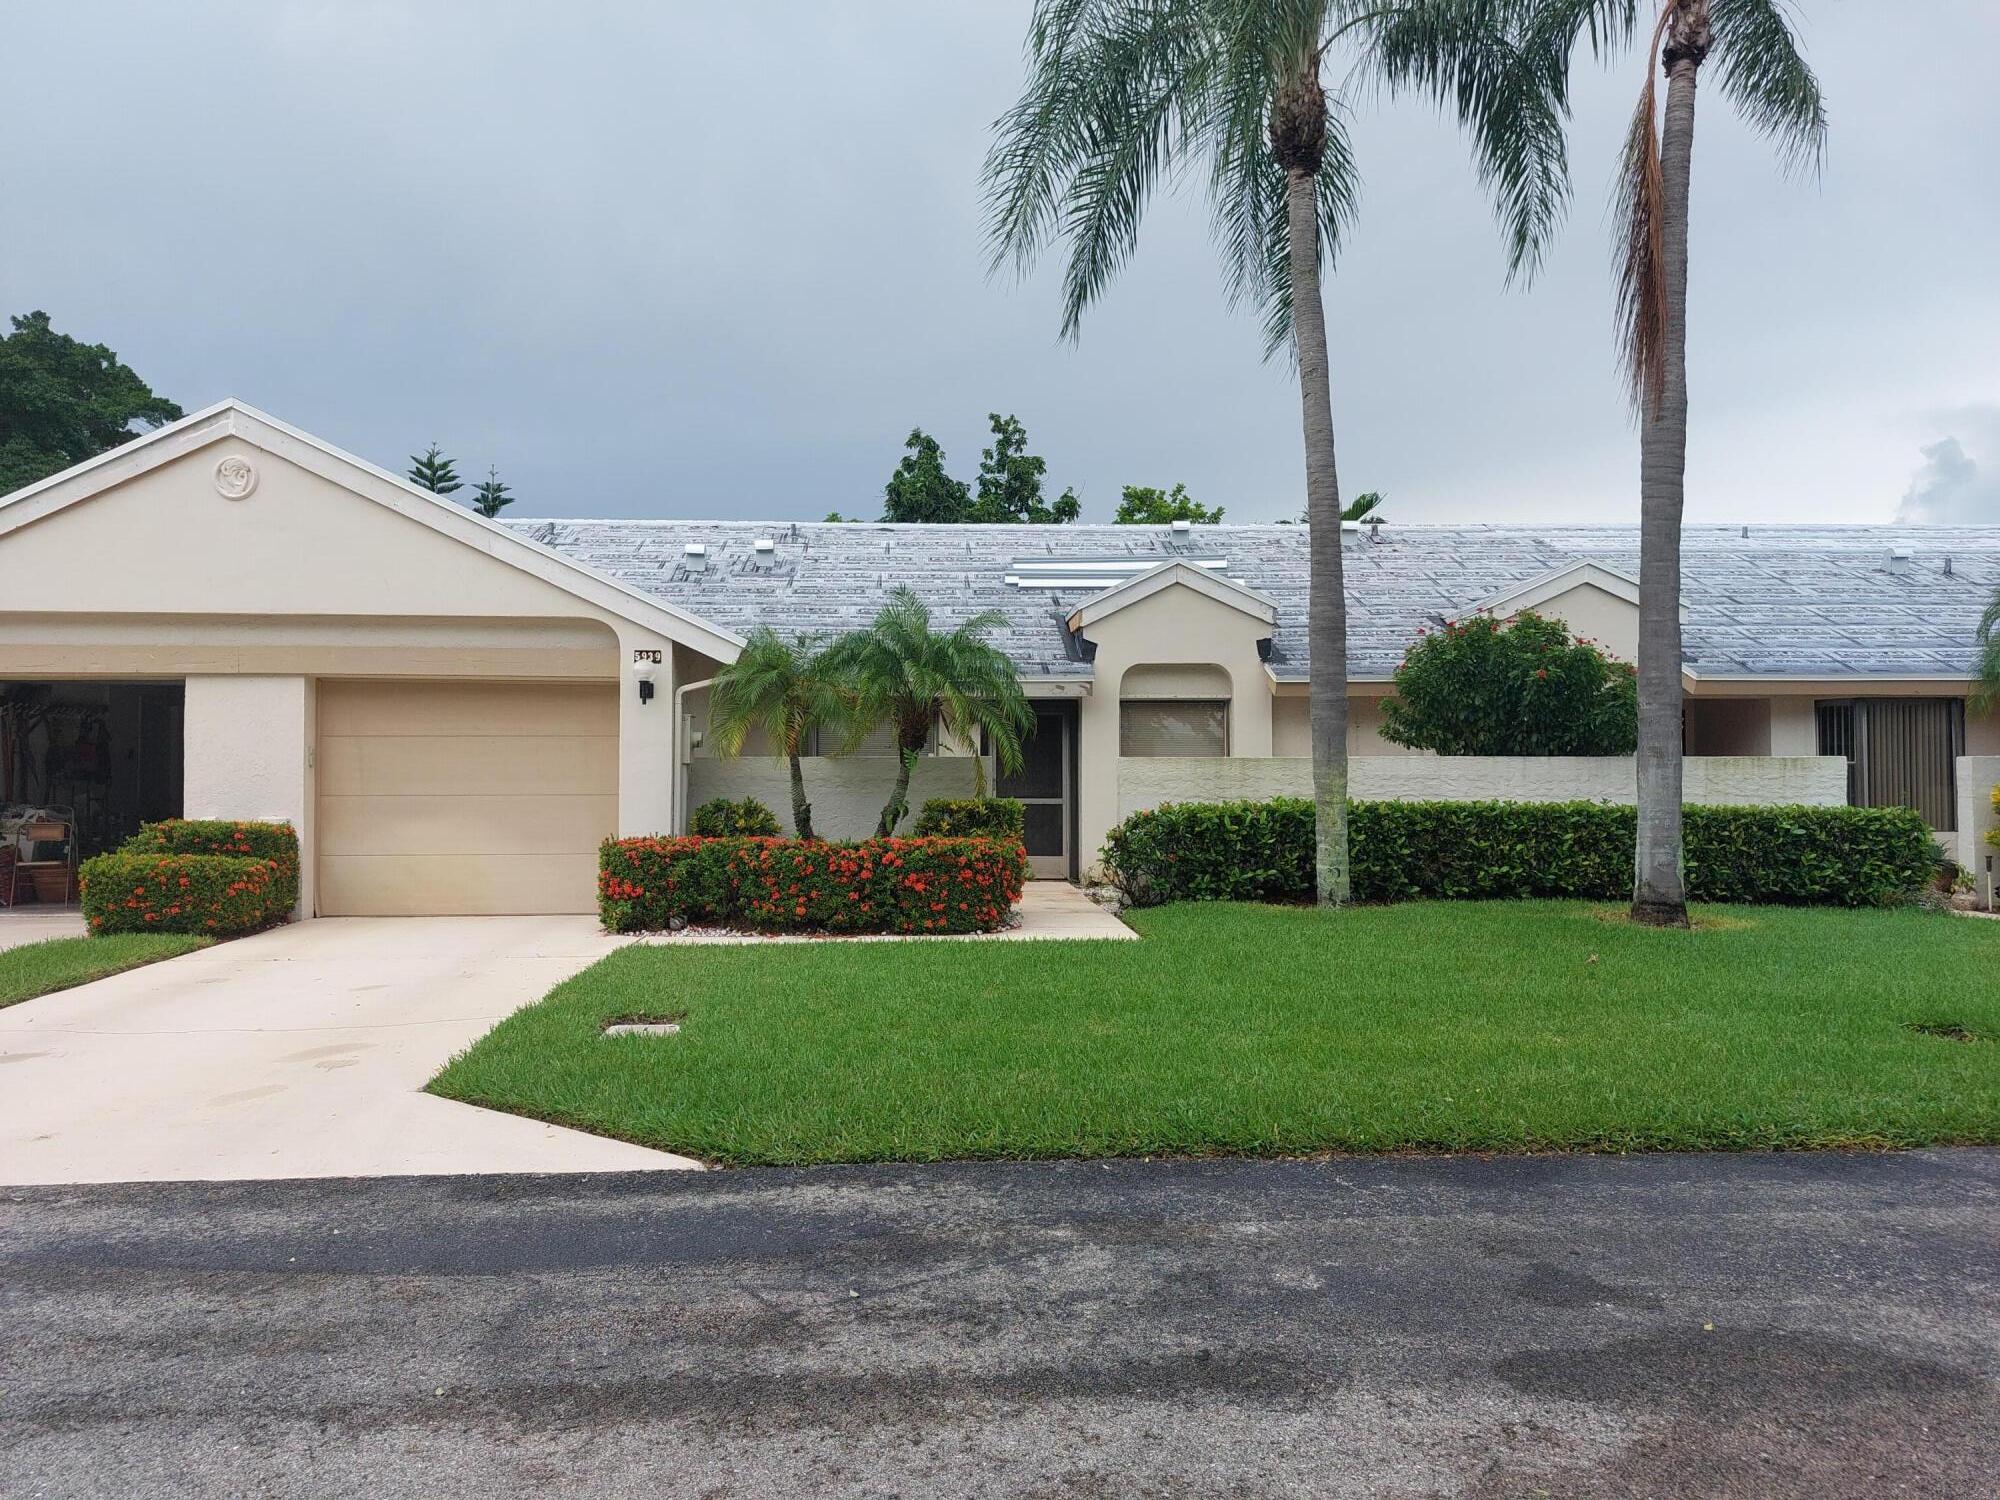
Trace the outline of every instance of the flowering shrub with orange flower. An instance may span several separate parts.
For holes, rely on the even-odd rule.
[[[606,928],[613,931],[659,930],[676,920],[782,932],[938,934],[989,931],[1000,929],[1021,893],[1027,872],[1025,851],[1019,841],[982,838],[873,838],[857,842],[681,836],[613,839],[600,846],[599,907]]]
[[[147,825],[117,851],[85,860],[80,871],[81,904],[92,934],[140,931],[229,935],[252,931],[286,919],[298,901],[300,858],[296,833],[289,825],[225,820],[172,820]]]

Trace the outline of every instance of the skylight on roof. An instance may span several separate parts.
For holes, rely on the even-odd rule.
[[[1169,558],[1158,555],[1123,556],[1107,558],[1017,558],[1011,561],[1003,581],[1018,588],[1073,589],[1103,589],[1113,587],[1170,561],[1180,562],[1226,576],[1229,560],[1221,557],[1199,557],[1177,554]]]

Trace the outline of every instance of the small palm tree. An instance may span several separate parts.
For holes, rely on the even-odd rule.
[[[1062,331],[1069,336],[1131,255],[1150,193],[1197,163],[1205,163],[1213,223],[1231,299],[1262,311],[1268,351],[1291,350],[1300,380],[1309,548],[1310,715],[1317,822],[1316,885],[1322,904],[1345,904],[1350,894],[1347,824],[1347,654],[1341,518],[1321,277],[1354,213],[1359,179],[1338,90],[1330,98],[1325,80],[1338,52],[1348,54],[1347,85],[1418,89],[1452,110],[1471,133],[1481,177],[1493,190],[1510,239],[1514,272],[1530,275],[1565,199],[1561,104],[1523,30],[1523,0],[1037,0],[1029,30],[1029,77],[1019,100],[1001,120],[985,168],[994,262],[1026,268],[1052,240],[1068,243]]]
[[[711,691],[709,729],[718,751],[730,757],[740,753],[751,729],[761,729],[773,750],[789,761],[793,829],[800,839],[815,839],[800,760],[815,729],[846,729],[854,707],[853,695],[816,637],[804,636],[789,641],[763,625],[750,632],[739,656],[716,675]]]
[[[1978,682],[1973,701],[1977,711],[1989,711],[2000,707],[2000,591],[1984,612],[1978,630],[1979,651],[1975,671]]]
[[[1697,84],[1704,64],[1713,58],[1722,94],[1752,126],[1776,141],[1790,165],[1816,168],[1827,129],[1821,92],[1791,33],[1787,0],[1662,0],[1645,48],[1646,79],[1625,142],[1615,223],[1620,345],[1641,438],[1641,524],[1638,683],[1637,839],[1632,917],[1656,925],[1687,925],[1682,836],[1682,643],[1680,625],[1681,532],[1689,410],[1686,369],[1689,208]],[[1531,28],[1549,50],[1545,75],[1561,96],[1569,57],[1583,37],[1602,55],[1638,36],[1639,0],[1515,0],[1534,13]],[[1655,88],[1660,73],[1667,79],[1663,112]]]
[[[934,630],[927,608],[912,590],[898,587],[867,629],[842,638],[828,649],[835,671],[852,685],[855,701],[849,747],[884,722],[893,726],[900,765],[896,781],[878,823],[877,836],[889,836],[907,813],[910,776],[935,724],[975,749],[983,734],[1002,770],[1016,770],[1021,762],[1021,741],[1033,726],[1033,715],[1009,658],[985,639],[987,632],[1005,621],[996,611],[978,614],[947,633]],[[985,792],[983,764],[974,761],[980,794]]]

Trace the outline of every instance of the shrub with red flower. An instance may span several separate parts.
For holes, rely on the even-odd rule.
[[[600,848],[599,907],[606,929],[617,931],[659,930],[675,921],[744,927],[768,932],[813,931],[840,933],[959,933],[998,930],[1020,896],[1028,867],[1019,841],[987,838],[874,838],[852,843],[764,838],[708,838],[684,836],[611,839]]]
[[[300,860],[296,833],[289,825],[221,820],[172,820],[146,825],[115,852],[96,856],[81,865],[79,886],[83,915],[92,934],[152,930],[229,936],[283,922],[297,904]]]

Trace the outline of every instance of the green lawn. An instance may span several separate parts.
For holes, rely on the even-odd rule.
[[[2000,1141],[2000,925],[1914,912],[1707,908],[1693,933],[1634,928],[1606,909],[1577,903],[1415,903],[1326,914],[1307,909],[1215,905],[1166,907],[1133,915],[1144,943],[933,943],[626,948],[505,1022],[432,1081],[434,1092],[727,1163],[762,1163],[1321,1151],[1760,1148]],[[676,1037],[602,1037],[603,1021],[638,1016],[685,1017]],[[1924,1033],[1918,1026],[1957,1028],[1973,1040]]]
[[[0,1008],[211,945],[212,939],[195,935],[141,933],[86,937],[55,938],[0,951]]]

